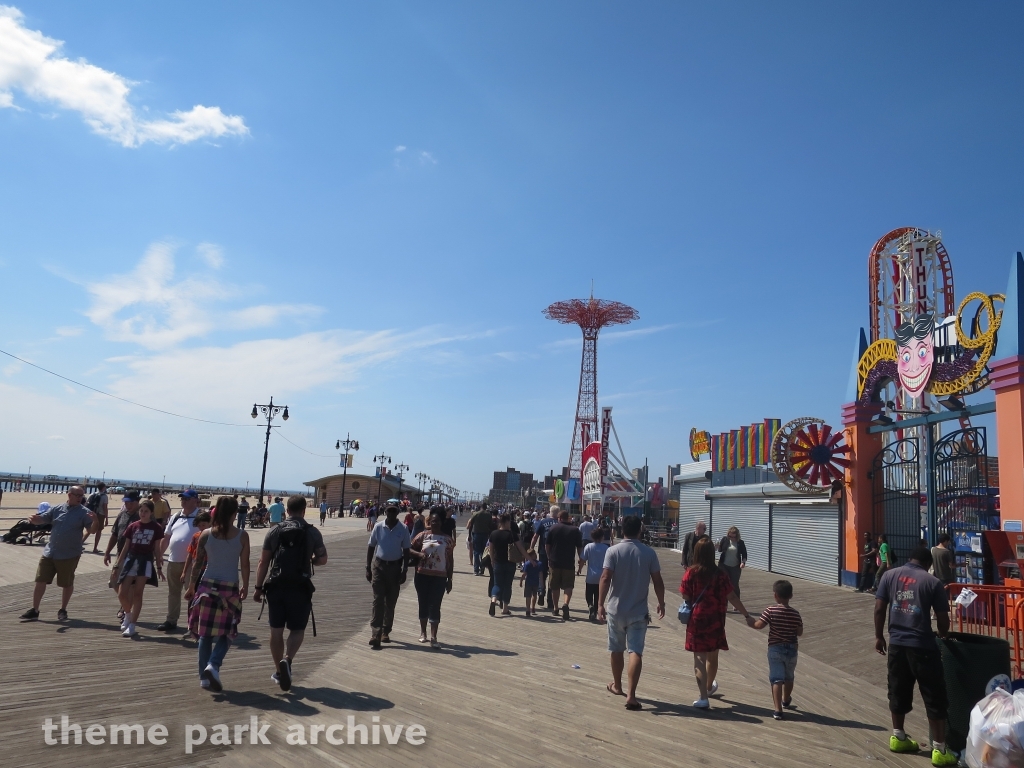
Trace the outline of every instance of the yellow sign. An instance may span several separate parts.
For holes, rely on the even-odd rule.
[[[699,461],[701,455],[710,455],[711,451],[711,435],[706,431],[698,431],[695,427],[691,429],[689,436],[689,445],[691,456],[694,461]]]

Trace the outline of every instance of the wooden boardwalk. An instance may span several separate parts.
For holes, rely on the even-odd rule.
[[[114,599],[100,573],[81,575],[67,625],[50,621],[22,624],[15,618],[25,609],[31,583],[0,587],[4,685],[0,697],[1,765],[44,766],[71,761],[80,766],[217,766],[221,768],[382,765],[457,768],[497,763],[512,766],[834,766],[877,760],[892,766],[926,766],[925,755],[893,756],[887,748],[889,718],[884,685],[884,659],[873,653],[870,597],[792,579],[807,629],[797,670],[796,711],[784,722],[773,721],[766,677],[766,637],[737,620],[729,622],[730,652],[721,654],[720,691],[707,714],[689,706],[697,694],[689,655],[683,649],[684,632],[674,617],[679,602],[677,553],[662,552],[669,616],[649,629],[639,696],[646,710],[633,714],[603,688],[610,678],[605,628],[587,621],[581,578],[571,621],[523,617],[521,590],[515,592],[512,618],[487,616],[486,579],[473,577],[462,540],[457,547],[455,589],[443,602],[439,652],[417,643],[416,598],[410,583],[400,598],[392,644],[377,652],[367,647],[370,592],[364,577],[365,532],[328,534],[329,564],[318,570],[315,606],[319,638],[308,638],[296,662],[293,690],[285,695],[271,682],[266,619],[256,622],[253,603],[246,603],[240,640],[230,651],[222,672],[226,693],[215,697],[198,689],[195,645],[152,631],[162,618],[163,589],[149,590],[137,641],[122,639],[117,631]],[[67,714],[77,724],[164,723],[170,732],[166,746],[46,746],[41,722]],[[328,744],[321,730],[317,744],[288,745],[287,726],[347,724],[350,716],[359,724],[422,724],[428,733],[423,745]],[[184,751],[184,724],[247,724],[253,714],[269,726],[270,745],[198,746],[190,756]],[[768,602],[774,575],[748,570],[742,580],[744,598],[751,610]],[[906,726],[914,737],[925,738],[926,726],[919,701]],[[44,618],[52,617],[58,604],[52,587],[43,605]]]

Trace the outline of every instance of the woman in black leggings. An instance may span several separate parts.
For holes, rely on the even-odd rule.
[[[438,506],[430,509],[429,530],[419,534],[412,540],[411,551],[417,562],[414,584],[418,597],[421,631],[420,642],[427,643],[427,623],[430,623],[430,643],[432,648],[440,648],[437,638],[437,631],[440,620],[440,608],[444,595],[451,591],[454,562],[454,540],[443,532],[443,525],[446,515],[445,508]]]

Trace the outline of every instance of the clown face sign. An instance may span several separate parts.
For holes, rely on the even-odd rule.
[[[930,380],[934,363],[934,317],[930,314],[921,314],[916,317],[913,323],[905,322],[895,329],[897,349],[897,366],[900,383],[905,393],[915,399],[923,394]]]

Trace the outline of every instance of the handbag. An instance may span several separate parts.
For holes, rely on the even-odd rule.
[[[518,543],[514,541],[508,545],[507,554],[508,560],[510,563],[517,564],[521,563],[525,559],[519,548],[515,545]]]
[[[682,602],[678,611],[678,618],[681,624],[687,625],[691,617],[693,609],[701,600],[710,584],[705,587],[692,604],[685,600]]]

